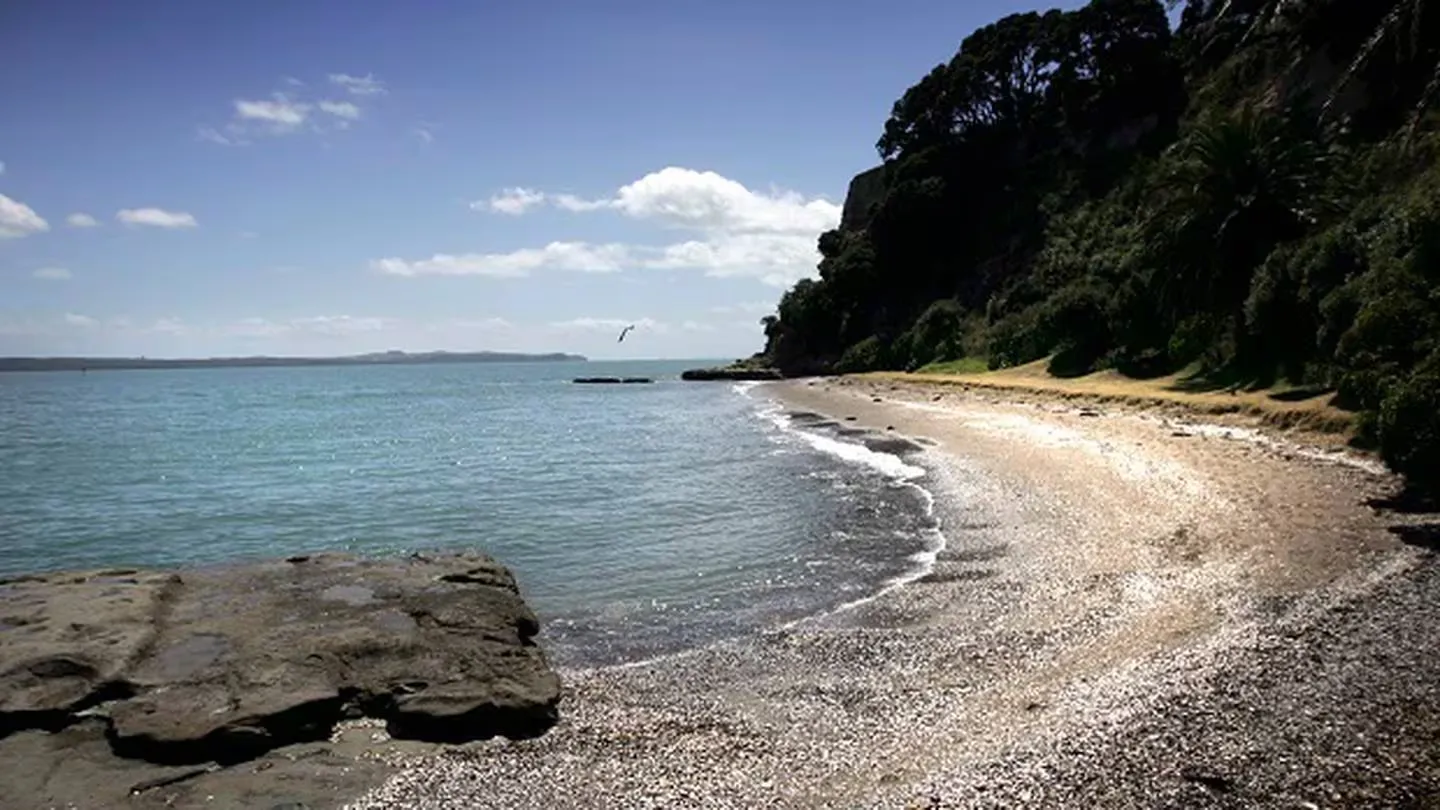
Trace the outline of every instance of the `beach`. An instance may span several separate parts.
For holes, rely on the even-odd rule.
[[[1360,807],[1431,806],[1440,801],[1440,622],[1440,579],[1433,570],[1434,527],[1424,518],[1369,506],[1396,486],[1373,460],[1236,425],[1205,424],[1169,413],[928,387],[845,379],[766,384],[757,394],[778,399],[792,416],[865,442],[905,436],[924,449],[905,458],[922,466],[944,545],[873,597],[820,616],[687,652],[616,667],[565,671],[560,723],[543,738],[520,742],[492,741],[396,761],[399,773],[350,807]]]

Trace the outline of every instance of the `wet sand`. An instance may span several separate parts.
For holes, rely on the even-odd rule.
[[[1425,517],[1379,512],[1364,503],[1393,490],[1394,482],[1371,462],[1223,428],[1179,423],[1170,416],[1034,401],[1023,404],[921,387],[845,380],[765,386],[789,407],[916,439],[947,544],[925,577],[852,608],[744,639],[627,667],[567,672],[561,724],[538,741],[483,743],[406,761],[398,774],[352,807],[1285,807],[1436,806],[1440,799],[1440,586]]]

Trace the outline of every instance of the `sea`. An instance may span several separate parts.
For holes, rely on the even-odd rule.
[[[0,373],[0,575],[122,566],[192,567],[329,550],[386,557],[421,550],[476,549],[508,565],[542,622],[542,644],[565,667],[603,666],[643,660],[835,611],[924,573],[940,541],[922,465],[868,449],[856,439],[793,417],[758,384],[682,382],[678,374],[694,362],[567,362]],[[653,377],[651,385],[573,385],[577,376]]]

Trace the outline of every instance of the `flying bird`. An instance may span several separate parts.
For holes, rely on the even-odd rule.
[[[635,327],[632,323],[632,325],[626,326],[621,332],[618,338],[617,343],[623,342],[625,338],[629,332],[635,329]]]

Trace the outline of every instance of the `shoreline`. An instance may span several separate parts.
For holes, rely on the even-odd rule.
[[[1425,552],[1403,542],[1405,518],[1365,509],[1362,501],[1386,494],[1391,479],[1276,447],[1172,430],[1168,421],[1008,404],[852,380],[767,384],[787,408],[853,418],[858,426],[927,440],[936,512],[948,540],[930,572],[839,611],[659,660],[568,673],[560,725],[538,741],[489,743],[406,761],[400,774],[350,807],[737,807],[1189,806],[1228,801],[1250,806],[1358,805],[1440,798],[1440,753],[1430,751],[1440,699],[1401,709],[1394,695],[1440,681],[1440,662],[1426,662],[1440,632],[1440,584]],[[1303,657],[1336,638],[1340,649],[1390,663],[1330,673],[1352,724],[1376,719],[1404,732],[1364,746],[1326,726],[1330,686],[1295,693],[1276,674],[1330,670]],[[1191,716],[1228,677],[1243,699]],[[1255,729],[1196,752],[1196,742],[1251,725]],[[1299,708],[1279,716],[1269,706],[1280,699]],[[1235,766],[1235,748],[1263,761]],[[1374,765],[1386,761],[1412,763],[1406,773]]]

